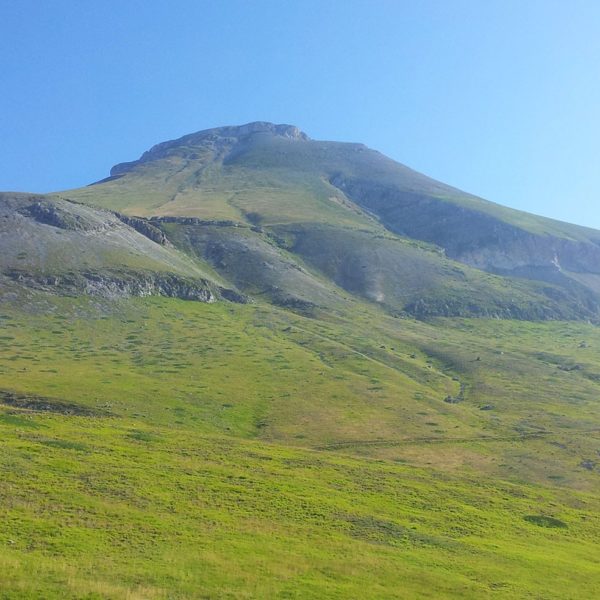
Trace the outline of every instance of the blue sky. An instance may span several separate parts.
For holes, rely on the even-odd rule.
[[[114,163],[134,159],[153,144],[204,128],[260,120],[297,124],[313,138],[364,142],[397,160],[438,179],[497,202],[537,213],[600,228],[600,17],[600,2],[593,0],[443,0],[439,1],[267,0],[119,0],[0,0],[0,189],[43,192],[80,186],[104,177]]]

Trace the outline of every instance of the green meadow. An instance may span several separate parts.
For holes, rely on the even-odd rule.
[[[600,374],[600,334],[592,324],[556,322],[536,323],[478,319],[415,320],[393,317],[363,303],[310,317],[263,304],[207,304],[160,298],[113,301],[32,294],[17,303],[0,304],[0,523],[0,598],[592,598],[600,595],[600,498],[598,492],[600,430],[597,397]]]

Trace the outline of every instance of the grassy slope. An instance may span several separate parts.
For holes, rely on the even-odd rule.
[[[202,139],[184,143],[170,152],[168,158],[137,165],[123,177],[97,185],[63,192],[67,197],[140,216],[165,215],[197,216],[202,218],[243,220],[245,212],[258,212],[267,223],[316,222],[373,228],[367,216],[326,180],[333,175],[340,175],[431,197],[487,214],[531,233],[581,241],[598,241],[598,231],[534,215],[493,203],[461,191],[429,178],[359,144],[333,142],[289,140],[281,137],[266,135],[257,135],[237,145],[225,164],[203,145]]]
[[[428,199],[436,205],[441,200],[474,209],[529,232],[552,235],[565,240],[593,241],[599,236],[597,232],[516,211],[486,202],[423,176],[359,144],[295,140],[266,134],[257,134],[249,138],[241,137],[226,142],[226,149],[217,150],[201,135],[172,144],[168,152],[154,154],[151,161],[135,163],[116,178],[85,188],[64,192],[65,196],[89,204],[102,206],[141,216],[179,216],[260,225],[266,233],[301,227],[314,244],[311,250],[317,260],[308,260],[308,265],[351,292],[371,300],[383,301],[393,310],[407,309],[413,314],[496,315],[531,318],[595,318],[597,307],[592,291],[600,289],[597,275],[564,273],[583,284],[582,288],[567,278],[559,282],[495,279],[443,260],[425,249],[390,233],[375,217],[352,201],[332,181],[351,181],[349,194],[360,199],[363,189],[376,191],[373,202],[366,202],[392,229],[401,230],[402,214],[388,213],[397,193]],[[336,242],[338,252],[347,254],[341,270],[322,263],[324,256],[331,254],[319,236],[328,225],[331,229],[325,242]],[[522,248],[513,239],[516,230],[505,234],[510,260],[527,264],[530,240]],[[426,229],[431,219],[424,213],[411,216]],[[475,224],[450,239],[468,237],[478,227],[476,217]],[[305,252],[291,257],[297,262],[311,257]],[[590,244],[580,252],[595,252],[596,246]],[[413,234],[429,240],[427,231]],[[548,269],[553,270],[550,256],[545,257]],[[469,265],[485,259],[468,258]],[[542,277],[550,277],[549,271],[541,269]],[[485,238],[476,242],[486,246]]]
[[[376,185],[391,185],[401,190],[425,194],[438,199],[488,214],[500,220],[536,234],[554,235],[563,238],[586,241],[598,239],[598,231],[509,208],[477,197],[439,182],[410,169],[360,144],[312,141],[291,143],[280,138],[269,140],[258,140],[232,161],[232,167],[262,170],[267,165],[278,172],[281,178],[287,178],[301,171],[304,178],[335,174],[371,181]]]
[[[342,226],[376,227],[355,207],[349,210],[341,204],[341,194],[318,176],[309,178],[291,169],[266,168],[261,170],[210,163],[210,169],[200,167],[196,161],[188,161],[176,156],[153,163],[144,164],[117,180],[61,193],[64,197],[138,216],[187,216],[213,220],[226,219],[245,222],[247,213],[259,215],[262,224],[308,221],[326,222]]]
[[[598,449],[597,376],[600,371],[600,334],[586,324],[531,324],[478,320],[446,320],[436,325],[388,317],[356,303],[349,319],[343,312],[309,319],[266,306],[209,305],[165,299],[141,299],[116,303],[39,297],[25,302],[25,312],[6,303],[1,308],[0,388],[48,396],[98,411],[92,416],[67,416],[44,410],[2,406],[3,459],[0,486],[3,526],[0,536],[0,586],[6,597],[114,598],[263,597],[331,598],[366,597],[497,597],[590,598],[598,592],[597,536],[600,532],[597,465],[589,468]],[[524,519],[529,515],[553,516],[568,527],[548,528]],[[459,404],[444,403],[444,396],[457,393],[462,382],[466,398]]]
[[[586,323],[529,323],[491,320],[445,319],[427,323],[394,318],[352,297],[308,318],[267,305],[208,305],[153,297],[112,303],[96,299],[62,299],[31,294],[17,304],[0,303],[0,388],[29,395],[29,408],[0,403],[0,434],[3,438],[0,484],[0,596],[10,598],[245,598],[365,598],[406,597],[592,598],[600,594],[597,538],[600,533],[598,383],[600,379],[600,333]],[[356,235],[391,235],[319,175],[323,157],[301,142],[290,148],[289,144],[258,146],[223,165],[188,163],[176,154],[160,164],[148,163],[119,179],[64,195],[136,215],[180,215],[254,223],[285,237],[290,228],[330,224]],[[509,211],[504,217],[536,232],[550,226],[547,221]],[[332,144],[333,167],[349,153],[364,157],[364,146]],[[437,197],[466,204],[475,201],[433,181]],[[396,166],[380,163],[380,178],[396,177]],[[555,232],[570,238],[585,235],[560,224]],[[407,170],[411,187],[432,184]],[[324,275],[333,268],[304,253]],[[484,210],[507,211],[490,203]]]
[[[348,291],[384,304],[393,310],[413,309],[417,302],[426,303],[420,310],[425,314],[504,314],[508,312],[540,317],[547,313],[569,317],[583,313],[577,299],[564,298],[562,310],[541,291],[553,286],[492,276],[447,259],[426,244],[400,238],[389,232],[314,173],[307,177],[305,170],[314,167],[301,161],[298,170],[282,169],[277,162],[272,168],[258,168],[253,162],[247,164],[238,156],[236,165],[211,165],[210,182],[204,168],[198,175],[198,164],[175,157],[143,165],[120,179],[68,193],[68,197],[140,215],[190,216],[210,220],[231,220],[238,223],[259,223],[264,232],[278,238],[290,238],[277,247],[272,240],[246,228],[236,227],[212,229],[208,227],[183,227],[173,224],[163,226],[170,240],[186,251],[207,262],[211,259],[205,252],[206,244],[223,248],[226,266],[211,262],[223,278],[247,293],[290,296],[321,304],[331,304],[330,293],[319,288],[329,280]],[[321,283],[293,268],[306,267]],[[252,160],[259,164],[262,159],[260,148],[252,153]],[[199,247],[193,248],[191,237],[197,239]],[[281,255],[282,247],[291,251]],[[151,200],[156,192],[160,200]],[[272,266],[265,270],[265,260]]]

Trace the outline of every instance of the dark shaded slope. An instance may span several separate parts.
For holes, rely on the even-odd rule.
[[[330,181],[357,203],[377,215],[386,227],[399,234],[433,243],[444,248],[449,256],[478,268],[496,273],[562,283],[574,274],[590,275],[582,281],[595,291],[599,289],[595,279],[600,273],[600,233],[573,226],[565,226],[565,230],[559,234],[553,233],[550,226],[544,231],[545,220],[539,219],[540,232],[534,232],[481,210],[465,206],[459,202],[440,198],[420,192],[413,192],[394,185],[384,186],[375,181],[354,179],[336,175]]]
[[[343,288],[362,297],[382,304],[393,310],[402,310],[417,316],[476,316],[525,319],[571,319],[581,315],[593,318],[597,315],[598,306],[592,294],[581,285],[578,290],[564,289],[557,285],[518,280],[484,274],[479,271],[446,258],[440,250],[424,248],[421,244],[397,238],[393,236],[339,228],[300,225],[275,228],[277,234],[288,243],[290,250]]]
[[[310,273],[304,268],[290,255],[271,243],[269,238],[254,228],[227,224],[194,222],[193,219],[169,218],[152,220],[164,230],[171,241],[183,251],[208,263],[223,277],[245,293],[262,298],[281,306],[306,310],[318,306],[331,306],[341,301],[339,291],[325,279],[321,279]]]
[[[594,308],[582,306],[575,295],[570,295],[556,286],[517,281],[483,273],[446,258],[441,250],[385,234],[313,224],[282,225],[262,228],[224,223],[208,223],[192,219],[169,217],[152,220],[178,248],[209,263],[220,275],[245,293],[283,306],[304,310],[316,307],[333,307],[342,302],[345,295],[340,288],[356,296],[378,303],[394,313],[404,312],[418,317],[441,316],[479,316],[524,319],[571,319],[583,314],[593,318]]]

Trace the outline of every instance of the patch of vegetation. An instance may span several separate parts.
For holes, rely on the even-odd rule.
[[[85,452],[89,451],[89,447],[84,443],[68,440],[40,438],[39,438],[35,440],[39,442],[39,443],[49,447],[70,450],[75,450],[81,452]]]
[[[20,393],[13,391],[0,389],[0,404],[7,406],[34,411],[59,413],[66,415],[88,415],[99,414],[99,412],[88,407],[73,403],[37,395],[24,393]],[[51,373],[58,373],[59,371],[55,369],[43,369],[42,372]],[[22,357],[27,360],[29,357]]]
[[[543,515],[525,515],[524,520],[530,523],[537,525],[541,527],[552,528],[567,528],[567,524],[564,522],[556,518]]]
[[[135,430],[128,433],[128,437],[134,440],[145,442],[154,442],[158,440],[158,437],[154,434],[150,432],[141,430]]]

